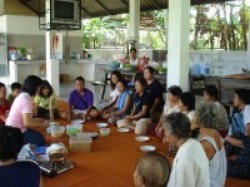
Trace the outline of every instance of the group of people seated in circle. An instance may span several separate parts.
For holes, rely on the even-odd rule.
[[[149,66],[144,69],[143,76],[138,76],[135,80],[135,90],[131,92],[126,81],[118,71],[111,72],[111,91],[108,98],[104,99],[94,106],[94,93],[85,87],[85,79],[80,76],[75,79],[75,89],[70,93],[68,102],[69,106],[69,111],[65,113],[60,113],[57,107],[57,98],[49,82],[33,75],[27,77],[22,86],[18,83],[12,83],[11,88],[11,94],[6,99],[6,86],[0,82],[0,124],[0,146],[0,173],[4,172],[6,163],[14,163],[20,146],[6,147],[15,141],[14,135],[23,136],[22,145],[27,143],[45,146],[45,140],[40,131],[49,125],[45,119],[53,119],[61,118],[70,119],[81,118],[86,121],[98,118],[106,119],[111,124],[117,125],[118,129],[124,127],[134,129],[137,135],[147,134],[150,130],[154,129],[155,135],[163,140],[163,142],[168,143],[168,147],[176,151],[171,170],[166,157],[158,153],[149,153],[140,159],[137,165],[134,174],[135,186],[210,186],[215,187],[224,186],[226,176],[246,179],[250,179],[250,91],[245,89],[235,90],[233,102],[235,109],[230,119],[218,96],[218,89],[212,85],[205,86],[203,102],[197,102],[195,96],[190,92],[182,92],[181,88],[175,85],[168,88],[166,102],[163,95],[162,84],[154,77],[155,69]],[[4,153],[9,150],[13,151],[8,156]]]

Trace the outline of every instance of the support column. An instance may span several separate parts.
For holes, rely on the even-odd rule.
[[[140,18],[140,0],[130,0],[129,3],[129,36],[128,34],[129,39],[136,40],[136,46],[135,44],[137,51],[139,48],[139,36]]]
[[[245,56],[246,59],[245,64],[245,68],[249,70],[250,68],[250,33],[248,32],[247,39],[247,43],[246,58]],[[248,5],[247,3],[247,6],[250,6],[250,1]],[[250,29],[250,25],[248,27],[248,31]],[[248,24],[250,24],[250,21],[249,19]]]
[[[172,85],[179,85],[186,92],[189,88],[189,56],[190,51],[189,46],[190,22],[190,0],[169,0],[169,14],[168,47],[168,64],[167,83],[167,87],[170,87]]]
[[[46,31],[46,52],[46,79],[49,81],[53,88],[56,95],[60,96],[59,73],[59,60],[57,60],[51,59],[52,46],[51,45],[51,35],[54,33],[51,31]],[[50,0],[46,0],[45,3],[46,14],[45,15],[46,24],[50,24]]]
[[[60,94],[59,74],[59,60],[53,59],[51,59],[51,36],[52,32],[48,31],[46,31],[46,79],[49,81],[53,88],[55,93],[59,96]]]

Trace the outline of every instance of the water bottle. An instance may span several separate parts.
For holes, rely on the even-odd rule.
[[[200,64],[194,63],[196,64],[192,64],[191,69],[191,74],[196,76],[200,76],[201,72],[201,69]]]
[[[204,76],[209,76],[210,72],[209,64],[207,63],[205,63],[204,66]]]

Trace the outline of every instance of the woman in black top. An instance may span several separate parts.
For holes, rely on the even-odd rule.
[[[150,118],[150,108],[151,106],[150,97],[147,91],[145,90],[146,86],[146,81],[144,78],[140,78],[135,81],[135,88],[136,92],[134,96],[134,105],[132,110],[131,115],[127,116],[126,117],[125,119],[116,121],[119,128],[124,127],[135,128],[135,133],[138,134],[146,134],[147,130],[148,127],[151,121]]]

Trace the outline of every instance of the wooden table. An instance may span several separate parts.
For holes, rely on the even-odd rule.
[[[117,132],[115,127],[111,125],[111,134],[107,137],[100,137],[93,141],[90,153],[68,153],[67,159],[75,162],[76,166],[75,168],[59,175],[54,178],[42,178],[42,186],[45,187],[79,187],[84,187],[82,186],[91,187],[108,187],[112,186],[117,187],[126,187],[134,185],[133,178],[133,174],[136,162],[143,154],[139,148],[142,145],[147,144],[151,144],[156,146],[158,151],[163,152],[166,150],[166,145],[161,144],[161,140],[154,137],[151,137],[150,141],[146,143],[139,143],[134,140],[135,136],[134,132],[125,133],[121,133]],[[93,132],[98,132],[99,130],[95,125],[97,121],[85,123],[84,126],[84,131]],[[68,139],[66,136],[65,138],[51,139],[51,141],[64,142],[68,147]]]
[[[166,145],[162,144],[161,140],[155,137],[151,137],[150,141],[146,143],[139,143],[134,140],[135,136],[134,132],[124,133],[117,133],[115,126],[110,126],[111,132],[108,137],[99,137],[98,139],[94,140],[91,148],[91,152],[87,153],[68,153],[67,159],[75,162],[76,166],[75,168],[59,175],[54,178],[48,178],[42,177],[42,187],[127,187],[134,186],[133,175],[136,163],[143,154],[139,149],[140,146],[146,144],[151,144],[156,146],[158,151],[162,153],[166,153],[167,147]],[[225,187],[250,187],[250,180],[242,180],[230,178],[227,178]],[[84,126],[84,131],[93,132],[97,132],[100,130],[94,125],[99,121],[94,121],[92,122],[87,122]],[[68,139],[66,136],[63,138],[53,139],[49,136],[51,142],[63,142],[68,148]],[[61,124],[68,124],[68,122],[60,121]],[[173,157],[170,157],[169,159],[171,164]]]

